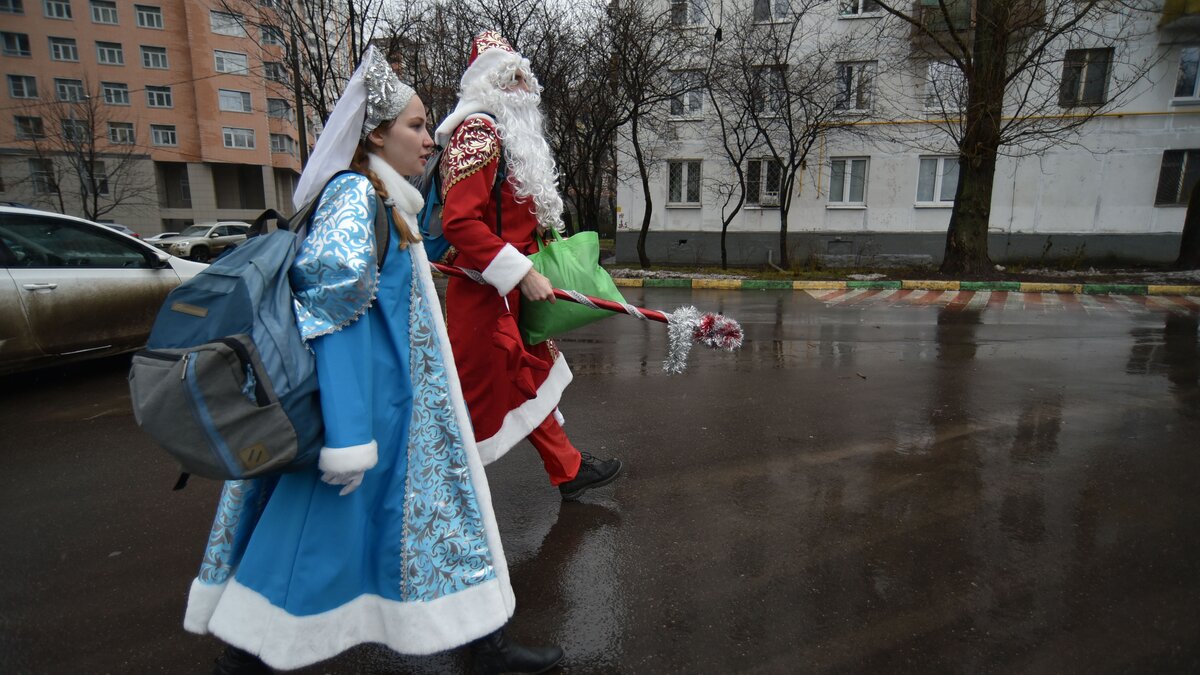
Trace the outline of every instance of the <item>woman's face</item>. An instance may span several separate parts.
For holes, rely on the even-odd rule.
[[[377,128],[367,136],[376,146],[375,152],[402,176],[411,176],[421,174],[427,159],[433,151],[434,143],[427,130],[424,104],[420,98],[414,95],[408,104],[390,126]]]

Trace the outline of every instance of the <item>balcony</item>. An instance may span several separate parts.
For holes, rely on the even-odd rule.
[[[1200,31],[1200,0],[1165,0],[1159,27],[1165,34],[1174,35],[1184,38],[1194,38],[1196,31]]]

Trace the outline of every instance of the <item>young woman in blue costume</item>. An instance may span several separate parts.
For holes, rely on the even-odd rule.
[[[326,436],[317,467],[272,478],[226,482],[200,571],[192,585],[184,625],[189,631],[216,635],[230,645],[217,662],[216,673],[258,673],[303,667],[334,656],[357,644],[374,642],[403,653],[428,654],[471,643],[476,672],[543,672],[563,658],[559,647],[529,648],[507,641],[501,629],[512,614],[515,604],[482,466],[477,453],[426,255],[414,228],[422,197],[401,176],[419,174],[432,148],[421,100],[398,80],[385,60],[371,47],[336,106],[300,180],[294,200],[300,206],[321,190],[320,202],[291,271],[297,325],[316,358]],[[378,208],[387,208],[392,230],[390,249],[379,269],[373,222]]]

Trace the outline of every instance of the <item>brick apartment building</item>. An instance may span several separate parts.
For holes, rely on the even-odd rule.
[[[0,0],[1,63],[5,82],[0,105],[0,199],[82,216],[89,186],[116,207],[96,218],[125,224],[144,234],[178,229],[194,222],[251,219],[268,206],[287,212],[300,167],[295,116],[284,58],[284,36],[277,28],[254,25],[238,15],[220,11],[219,3],[196,0]],[[85,183],[64,172],[64,140],[92,137],[94,180]]]

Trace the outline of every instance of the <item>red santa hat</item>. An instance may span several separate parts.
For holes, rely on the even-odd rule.
[[[516,53],[509,43],[498,31],[487,30],[474,37],[473,41],[468,65],[474,64],[479,55],[491,49],[499,49],[511,53]]]

